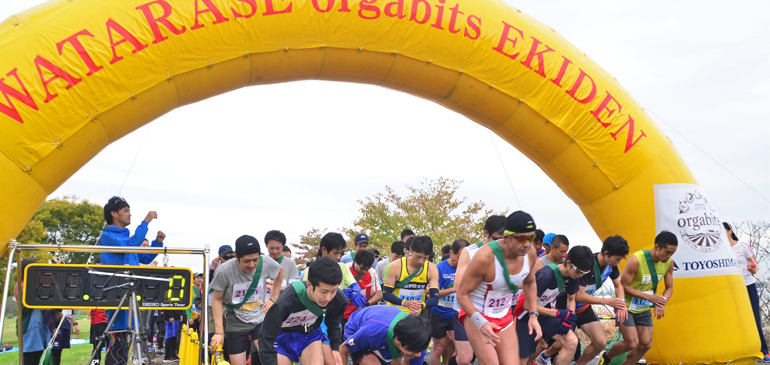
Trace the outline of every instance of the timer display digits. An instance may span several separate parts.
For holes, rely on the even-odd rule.
[[[189,308],[192,303],[192,271],[184,268],[102,265],[75,265],[31,264],[26,267],[26,276],[23,303],[27,308],[110,309],[117,309],[123,294],[135,290],[140,309],[161,309],[166,308],[178,310]],[[129,301],[125,301],[121,309],[128,309]],[[149,278],[157,278],[162,280],[153,280]]]

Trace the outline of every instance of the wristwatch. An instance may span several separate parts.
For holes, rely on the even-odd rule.
[[[530,312],[532,314],[537,317],[539,317],[539,313],[536,309],[536,311]]]

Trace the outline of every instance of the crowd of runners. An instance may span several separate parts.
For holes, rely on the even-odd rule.
[[[461,237],[441,248],[429,237],[406,229],[392,242],[388,255],[380,260],[366,233],[354,236],[355,250],[346,255],[347,241],[340,233],[326,233],[319,242],[317,257],[301,272],[292,257],[284,234],[276,230],[268,231],[263,241],[268,253],[263,253],[258,238],[244,234],[231,245],[222,245],[211,265],[208,303],[195,302],[200,310],[207,310],[210,347],[222,346],[226,358],[233,365],[293,365],[343,365],[349,362],[362,365],[401,364],[422,365],[432,342],[430,365],[469,364],[477,359],[481,365],[520,364],[584,365],[600,355],[598,365],[609,365],[614,358],[625,355],[624,365],[635,364],[650,349],[653,335],[653,317],[659,320],[665,316],[667,302],[673,294],[673,255],[678,248],[676,235],[663,230],[646,245],[648,249],[629,254],[629,244],[620,234],[606,238],[596,254],[586,246],[571,245],[566,235],[543,232],[527,212],[517,211],[507,216],[494,215],[486,218],[482,241],[472,243]],[[105,207],[105,218],[115,218],[127,241],[143,239],[149,222],[158,216],[151,211],[131,239],[125,227],[131,218],[119,220],[128,204],[122,199]],[[607,348],[608,337],[592,305],[610,306],[623,339]],[[576,329],[580,328],[591,341],[580,346]],[[595,295],[608,279],[615,290]],[[627,261],[622,274],[617,268],[623,259]]]

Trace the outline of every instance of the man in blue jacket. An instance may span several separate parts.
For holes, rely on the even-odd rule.
[[[104,216],[108,226],[104,228],[98,243],[103,246],[119,246],[123,247],[140,246],[145,239],[148,229],[149,222],[157,218],[157,211],[150,211],[145,218],[136,229],[134,235],[130,236],[130,231],[126,228],[131,222],[130,206],[123,197],[113,196],[104,207]],[[100,259],[103,265],[120,265],[139,266],[140,263],[149,264],[157,255],[153,254],[119,253],[101,253]],[[114,334],[112,344],[106,357],[106,365],[123,365],[127,363],[126,332],[119,332]],[[108,317],[117,316],[111,328],[112,331],[127,329],[128,319],[128,314],[125,310],[116,312],[107,310]],[[152,243],[151,247],[163,247],[164,233],[159,231],[156,238]]]

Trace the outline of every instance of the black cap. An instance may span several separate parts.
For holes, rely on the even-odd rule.
[[[532,232],[536,231],[536,226],[534,221],[531,215],[523,211],[515,211],[509,215],[506,219],[505,225],[503,229],[498,233],[503,234],[508,234],[510,235],[519,233]]]
[[[248,255],[256,253],[260,253],[260,246],[258,241],[255,237],[248,235],[243,235],[236,240],[235,245],[235,253],[239,258]]]

